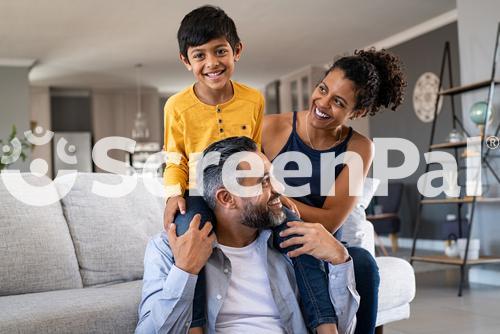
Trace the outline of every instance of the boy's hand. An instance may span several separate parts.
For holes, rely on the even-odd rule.
[[[180,269],[196,276],[205,265],[213,251],[213,243],[216,239],[215,233],[210,233],[212,230],[212,225],[210,222],[206,222],[201,230],[199,228],[201,220],[201,215],[197,214],[193,218],[187,231],[182,236],[176,237],[176,224],[171,224],[168,230],[168,238],[174,257],[176,266]]]
[[[280,195],[280,199],[283,205],[292,211],[300,218],[300,213],[297,206],[292,200],[287,197],[283,195]]]
[[[183,196],[177,195],[179,196],[174,196],[169,198],[167,201],[164,213],[164,228],[167,232],[169,229],[170,224],[173,223],[176,214],[178,210],[179,210],[181,214],[185,214],[186,210],[186,205],[185,200]]]

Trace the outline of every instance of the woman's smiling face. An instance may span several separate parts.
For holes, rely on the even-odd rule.
[[[329,73],[318,85],[312,93],[312,101],[309,118],[310,124],[316,128],[335,128],[343,124],[351,117],[355,114],[356,96],[356,90],[353,82],[345,77],[343,70],[336,68]]]

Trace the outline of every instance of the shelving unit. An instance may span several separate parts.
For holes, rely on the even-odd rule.
[[[147,167],[147,161],[150,156],[160,151],[160,145],[155,142],[148,142],[144,143],[137,143],[133,154],[129,153],[127,155],[127,163],[137,172],[141,171]],[[155,164],[159,162],[155,161]]]
[[[484,81],[478,82],[471,84],[463,86],[459,86],[444,90],[442,90],[439,94],[443,96],[449,96],[459,94],[466,92],[483,88],[485,88],[491,85],[492,81],[490,80],[486,80]],[[493,79],[494,85],[496,85],[500,84],[500,81],[494,80]]]
[[[468,256],[471,232],[474,221],[474,215],[476,204],[481,203],[500,203],[500,198],[489,198],[477,196],[468,197],[428,199],[421,194],[417,214],[410,262],[412,265],[414,261],[460,266],[460,280],[458,292],[458,296],[462,295],[465,277],[466,268],[470,265],[500,263],[500,256],[482,256],[476,260],[467,260]],[[468,231],[464,259],[456,258],[452,258],[442,255],[420,256],[416,255],[416,245],[420,228],[422,224],[422,211],[425,205],[456,205],[457,207],[459,238],[463,237],[462,224],[462,210],[465,205],[470,205],[470,216],[467,227]],[[465,129],[462,123],[456,114],[454,100],[455,95],[472,91],[484,88],[489,88],[488,95],[488,105],[486,119],[488,121],[492,108],[493,98],[495,87],[500,81],[495,80],[496,68],[496,61],[498,53],[500,30],[500,22],[498,25],[493,58],[491,78],[487,80],[457,87],[453,87],[450,47],[449,42],[445,43],[440,72],[439,94],[443,99],[446,95],[451,98],[452,121],[453,128],[460,127],[467,137],[471,137]],[[452,143],[434,143],[434,139],[438,118],[438,112],[439,98],[436,99],[429,147],[429,151],[446,149],[450,149],[454,150],[455,160],[459,160],[459,150],[467,147],[467,141],[463,141]],[[487,167],[499,184],[500,178],[488,161],[490,149],[483,150],[484,142],[488,129],[488,122],[486,122],[481,138],[481,166]],[[442,84],[446,67],[447,66],[450,88],[442,90]],[[494,137],[498,135],[500,128],[500,124],[494,133]],[[429,163],[426,166],[426,174],[429,170]]]

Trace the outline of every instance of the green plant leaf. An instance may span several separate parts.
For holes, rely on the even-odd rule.
[[[9,138],[9,142],[16,137],[17,131],[17,129],[15,125],[13,125],[12,128],[11,133]]]

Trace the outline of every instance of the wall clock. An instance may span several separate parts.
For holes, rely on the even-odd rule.
[[[431,72],[425,72],[417,80],[413,93],[413,105],[415,113],[420,120],[425,123],[433,121],[436,98],[438,97],[439,81],[439,77],[435,74]],[[442,99],[439,99],[437,113],[440,113],[442,106]]]

